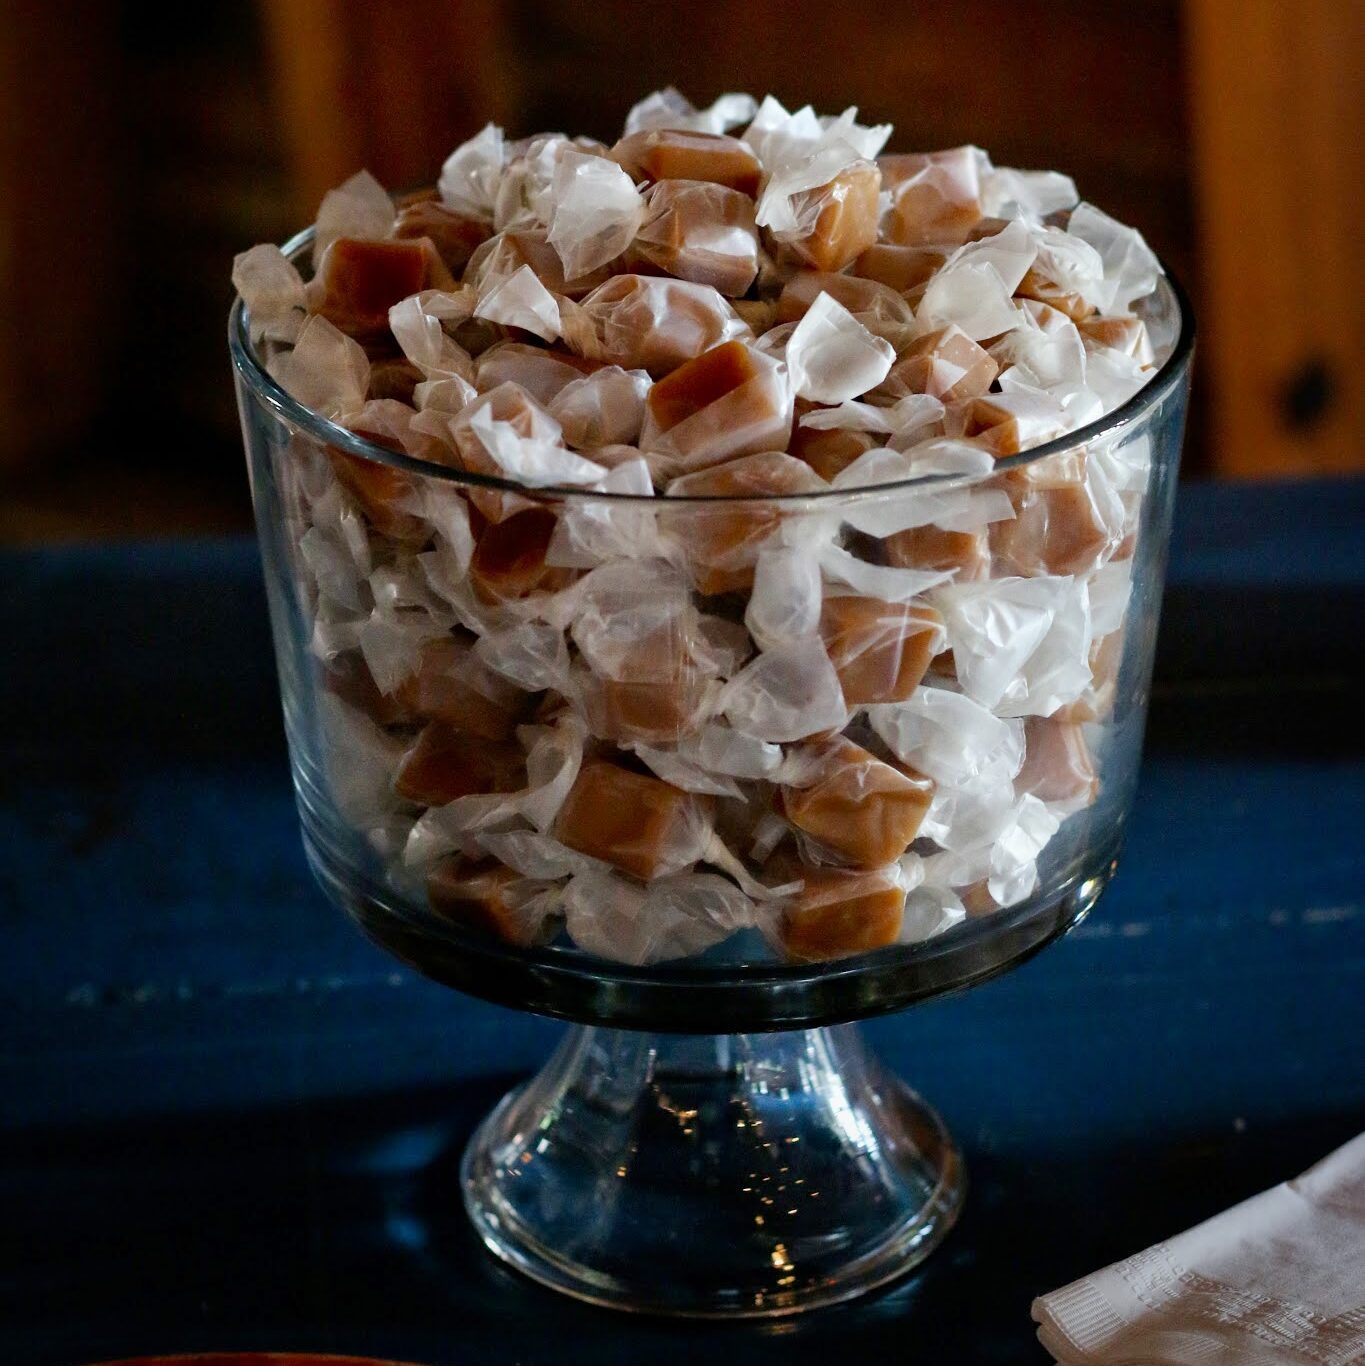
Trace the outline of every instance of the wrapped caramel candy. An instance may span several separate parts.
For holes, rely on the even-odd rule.
[[[729,188],[751,198],[757,194],[762,172],[754,152],[742,141],[719,134],[670,128],[652,128],[625,136],[611,149],[611,154],[636,180],[705,182]]]
[[[456,857],[439,861],[427,875],[426,887],[431,909],[441,916],[515,945],[528,947],[543,943],[554,933],[545,905],[544,888],[491,859],[479,861]]]
[[[395,791],[405,799],[425,806],[440,806],[474,794],[516,791],[524,781],[524,758],[517,747],[492,741],[457,729],[442,721],[433,721],[425,727],[403,757],[394,778]]]
[[[638,256],[672,277],[708,286],[727,296],[742,296],[754,282],[759,267],[758,242],[753,203],[747,194],[700,180],[664,180],[651,187],[644,195],[644,218],[633,242]]]
[[[914,691],[943,642],[943,622],[937,610],[915,603],[893,603],[859,596],[827,597],[821,613],[820,634],[838,676],[845,698],[850,705],[905,701]]]
[[[707,800],[678,790],[663,781],[597,760],[585,762],[556,822],[556,835],[565,846],[608,863],[645,881],[681,870],[696,862],[704,847],[709,811]]]
[[[813,752],[797,760],[801,780],[779,788],[780,810],[787,820],[838,861],[872,870],[898,861],[914,840],[934,794],[931,780],[891,766],[845,738],[839,737],[813,746]]]
[[[819,961],[860,953],[895,943],[900,933],[907,895],[894,870],[856,871],[802,867],[803,888],[786,902],[775,935],[786,955],[801,961]]]

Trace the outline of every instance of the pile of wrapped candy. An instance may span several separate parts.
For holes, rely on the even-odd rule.
[[[325,196],[316,221],[311,279],[272,245],[239,256],[233,276],[270,375],[297,401],[365,440],[426,463],[426,475],[293,433],[278,476],[319,678],[316,706],[331,800],[383,861],[390,884],[438,915],[523,946],[566,933],[581,950],[634,965],[695,954],[752,929],[785,958],[814,961],[922,939],[1035,894],[1042,855],[1066,820],[1096,800],[1105,717],[1112,704],[1149,457],[1144,441],[1098,442],[998,469],[997,462],[1110,413],[1151,379],[1162,347],[1140,316],[1161,270],[1139,235],[1083,202],[1065,175],[995,167],[979,148],[883,155],[890,130],[730,94],[701,111],[670,89],[637,104],[615,145],[551,133],[511,142],[491,124],[448,157],[435,190],[395,201],[365,172]]]

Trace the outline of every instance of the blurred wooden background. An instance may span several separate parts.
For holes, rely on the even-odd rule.
[[[1196,297],[1203,340],[1187,474],[1249,476],[1365,469],[1359,245],[1362,185],[1357,126],[1365,58],[1365,3],[1355,0],[960,0],[952,7],[796,0],[556,3],[549,0],[260,0],[254,5],[203,0],[166,23],[146,4],[8,0],[0,6],[0,493],[0,540],[214,530],[246,525],[247,508],[224,341],[231,255],[258,240],[279,240],[310,218],[323,191],[364,164],[395,189],[431,179],[447,151],[491,117],[518,134],[552,128],[612,137],[635,98],[671,82],[700,104],[725,89],[746,89],[833,112],[856,100],[867,119],[895,122],[894,149],[980,143],[1002,164],[1054,166],[1074,175],[1084,195],[1142,230]]]

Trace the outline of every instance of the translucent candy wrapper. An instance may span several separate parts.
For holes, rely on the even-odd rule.
[[[824,403],[839,403],[867,392],[882,382],[895,359],[895,351],[885,340],[874,336],[829,294],[821,294],[802,318],[787,343],[785,355],[794,390],[800,397]]]
[[[587,372],[581,359],[571,354],[527,343],[509,341],[497,344],[482,353],[475,364],[475,384],[480,393],[488,392],[504,383],[516,383],[543,406],[549,405],[562,390],[585,376]]]
[[[759,249],[752,198],[738,190],[702,181],[672,180],[657,182],[644,193],[644,217],[633,243],[638,254],[671,276],[694,283],[711,286],[726,296],[743,295],[753,283],[759,267]]]
[[[736,731],[758,740],[782,744],[826,731],[842,729],[849,717],[838,676],[818,638],[812,636],[762,652],[726,686],[719,707]]]
[[[1038,254],[1025,227],[1016,221],[995,237],[962,246],[932,278],[924,290],[916,315],[919,322],[938,321],[953,324],[974,341],[996,336],[1019,326],[1019,313],[1013,302],[1013,292]]]
[[[361,713],[332,696],[325,694],[319,698],[319,721],[326,739],[330,778],[334,798],[348,821],[363,832],[380,825],[393,811],[397,803],[392,790],[392,772],[403,750],[402,742],[392,738]]]
[[[903,703],[868,708],[866,715],[873,728],[899,759],[947,787],[975,786],[989,788],[1012,783],[1024,759],[1023,728],[1019,722],[1001,719],[967,696],[945,688],[921,686]]]
[[[491,223],[505,157],[503,131],[490,123],[475,136],[453,151],[443,165],[438,185],[442,203],[454,210]]]
[[[920,886],[907,895],[903,922],[898,938],[900,943],[918,943],[943,933],[965,919],[966,913],[960,899],[949,888]]]
[[[686,129],[715,134],[725,133],[728,129],[753,119],[757,104],[751,95],[740,93],[723,94],[705,110],[698,110],[672,86],[648,96],[633,106],[627,117],[624,131],[628,135],[649,129]]]
[[[467,352],[445,333],[440,316],[441,301],[452,297],[433,292],[429,296],[414,295],[393,306],[389,313],[390,330],[407,358],[420,369],[427,381],[458,378],[472,386],[474,375],[473,363]],[[432,305],[435,311],[428,311],[428,305]]]
[[[679,367],[649,391],[641,444],[667,458],[670,468],[681,473],[721,463],[736,457],[775,449],[788,443],[792,418],[792,398],[787,366],[738,340],[721,344]]]
[[[1160,263],[1138,231],[1119,223],[1092,205],[1083,202],[1072,212],[1068,224],[1068,232],[1094,248],[1103,263],[1105,279],[1115,284],[1110,308],[1122,314],[1130,310],[1134,301],[1152,293],[1160,274]]]
[[[361,407],[365,400],[370,364],[362,347],[321,317],[313,317],[302,327],[292,350],[278,355],[269,364],[270,375],[298,402],[330,418],[341,417]]]
[[[642,368],[659,377],[726,340],[752,337],[749,328],[719,293],[710,287],[677,280],[623,274],[608,281],[585,298],[581,307],[596,358],[630,369]],[[583,355],[584,338],[570,338],[570,344]]]
[[[643,370],[628,371],[616,366],[604,366],[590,374],[578,377],[558,391],[549,401],[549,412],[560,424],[565,442],[579,450],[611,445],[630,445],[639,437],[645,414],[645,399],[650,387],[649,375]]]
[[[886,233],[889,241],[904,245],[926,245],[960,242],[982,216],[981,173],[991,171],[989,160],[977,147],[965,146],[932,153],[888,156],[881,159],[883,178],[890,196]]]
[[[521,267],[507,279],[495,285],[480,301],[473,316],[528,331],[548,342],[556,340],[560,334],[561,322],[559,306],[554,297],[540,281],[530,266]]]
[[[232,283],[248,308],[252,342],[269,341],[294,342],[303,324],[305,304],[304,283],[297,269],[275,245],[262,244],[236,256],[233,264]]]
[[[1048,715],[1080,694],[1091,679],[1086,657],[1090,636],[1090,616],[1087,586],[1070,576],[1029,578],[1006,578],[984,583],[954,585],[935,590],[932,597],[944,618],[962,690],[978,702],[1009,715]]]
[[[531,487],[592,484],[606,473],[603,467],[568,450],[554,436],[522,436],[512,422],[496,419],[490,407],[481,407],[469,419],[468,430],[476,436],[501,475]]]
[[[605,158],[567,149],[558,157],[553,184],[554,205],[549,224],[549,240],[559,254],[568,278],[580,277],[617,257],[633,240],[646,212],[640,192],[621,168]]]
[[[319,208],[315,224],[314,261],[319,261],[333,241],[342,238],[370,240],[385,238],[392,228],[395,212],[393,201],[381,185],[366,171],[359,171],[339,187],[326,193]]]
[[[1074,209],[1079,199],[1074,181],[1069,176],[1053,171],[1036,171],[993,167],[981,180],[981,209],[986,216],[1012,217],[1017,212],[1038,220],[1058,211]]]
[[[759,649],[767,649],[814,635],[818,628],[823,594],[819,563],[800,548],[778,547],[761,552],[756,560],[754,581],[745,615],[745,624]]]

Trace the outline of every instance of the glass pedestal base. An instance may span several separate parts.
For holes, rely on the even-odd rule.
[[[463,1157],[462,1180],[466,1208],[483,1241],[498,1257],[545,1285],[600,1305],[641,1312],[714,1317],[782,1315],[851,1298],[898,1277],[926,1257],[951,1227],[963,1202],[964,1178],[960,1156],[936,1114],[867,1055],[856,1025],[778,1033],[686,1036],[574,1027],[539,1076],[507,1096],[475,1133]]]

